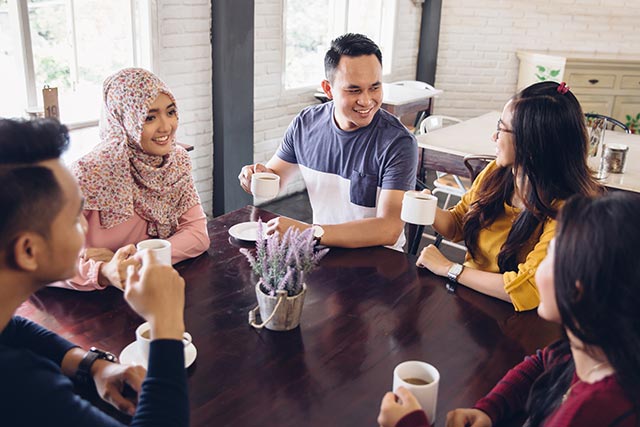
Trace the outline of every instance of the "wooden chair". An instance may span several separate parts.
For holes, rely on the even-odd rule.
[[[463,160],[465,166],[469,172],[470,183],[473,183],[480,172],[492,161],[496,159],[496,155],[466,155]]]
[[[467,178],[452,174],[436,171],[436,178],[433,182],[434,189],[432,194],[437,195],[439,192],[447,195],[442,209],[447,209],[451,196],[462,197],[470,187],[471,181]],[[437,129],[453,124],[460,123],[462,120],[453,117],[440,115],[432,115],[423,119],[419,127],[419,133],[424,134]]]

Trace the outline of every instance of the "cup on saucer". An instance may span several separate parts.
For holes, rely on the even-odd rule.
[[[139,356],[146,362],[147,360],[148,362],[151,339],[150,330],[150,326],[149,322],[145,322],[139,326],[136,330],[136,344]],[[193,346],[192,341],[192,336],[188,332],[184,332],[182,341],[185,348],[185,360],[187,353],[187,348]]]

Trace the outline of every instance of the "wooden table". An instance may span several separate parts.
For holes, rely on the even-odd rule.
[[[414,88],[415,87],[384,83],[383,88],[384,94],[382,108],[399,117],[409,114],[425,111],[430,115],[433,107],[433,98],[443,93],[443,91],[438,89],[434,90]]]
[[[300,327],[290,332],[255,331],[247,323],[247,312],[255,306],[254,279],[245,259],[238,251],[239,245],[228,237],[228,227],[243,221],[272,218],[272,214],[253,207],[246,207],[215,219],[208,224],[212,243],[208,253],[176,266],[186,280],[186,324],[198,351],[198,358],[188,371],[192,426],[375,426],[382,395],[392,387],[392,369],[402,361],[416,359],[434,364],[441,373],[436,425],[443,426],[447,411],[460,406],[469,406],[486,393],[508,369],[539,348],[560,337],[559,328],[540,319],[535,312],[515,313],[511,305],[459,286],[456,294],[446,293],[444,280],[415,266],[415,257],[381,247],[353,250],[333,249],[309,278],[307,295]],[[19,312],[85,347],[95,345],[118,353],[134,339],[134,329],[142,321],[123,301],[121,292],[113,289],[88,293],[48,288],[40,291],[20,308]]]
[[[495,132],[501,112],[494,111],[469,120],[421,135],[417,135],[418,147],[424,150],[423,155],[424,159],[423,166],[428,169],[441,171],[466,176],[468,172],[463,163],[464,156],[471,154],[495,154],[495,144],[492,139],[493,132]],[[616,131],[605,131],[604,143],[612,143],[625,144],[629,146],[626,162],[626,168],[624,174],[609,174],[608,179],[601,181],[607,188],[637,192],[640,192],[640,136]],[[589,158],[589,164],[593,170],[597,169],[599,158]]]

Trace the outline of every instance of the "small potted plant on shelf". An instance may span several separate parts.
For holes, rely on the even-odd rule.
[[[299,325],[306,289],[305,279],[308,273],[313,270],[330,249],[326,248],[315,252],[315,239],[311,228],[301,232],[293,228],[288,229],[281,237],[277,234],[263,238],[263,224],[259,219],[258,226],[255,255],[249,250],[245,248],[240,249],[241,253],[245,255],[251,266],[253,273],[260,278],[255,287],[258,302],[258,306],[249,312],[249,322],[253,327],[260,328],[265,327],[270,330],[283,331],[293,329]],[[256,320],[256,312],[260,315],[262,323],[258,324]]]
[[[631,133],[636,134],[640,134],[640,113],[638,113],[635,117],[635,118],[630,115],[626,115],[626,121],[627,119],[626,125],[629,129]]]

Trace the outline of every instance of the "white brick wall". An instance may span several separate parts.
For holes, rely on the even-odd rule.
[[[446,92],[436,101],[435,112],[466,118],[494,109],[501,109],[503,104],[515,91],[518,63],[515,51],[519,49],[546,49],[640,54],[640,1],[629,0],[445,0],[443,5],[436,85]],[[209,36],[211,0],[153,0],[156,6],[155,27],[155,70],[173,89],[179,102],[181,115],[180,141],[196,146],[191,155],[197,187],[207,213],[211,212],[212,197],[213,139],[210,41]],[[275,151],[290,121],[303,107],[318,102],[312,97],[313,89],[285,91],[282,84],[283,60],[282,0],[255,0],[254,161],[266,162]],[[415,78],[421,16],[421,6],[416,6],[412,0],[397,0],[396,30],[391,75],[385,77],[385,81],[390,81]],[[288,191],[299,191],[302,187],[301,182],[295,182]]]
[[[317,100],[313,96],[315,87],[296,90],[284,90],[282,76],[283,70],[283,0],[255,0],[255,20],[254,121],[254,162],[266,162],[274,154],[289,124],[298,112],[308,105],[317,104]],[[415,79],[421,12],[421,7],[417,6],[410,0],[397,0],[396,31],[396,38],[392,62],[393,66],[390,75],[384,77],[385,81]],[[298,191],[304,188],[302,181],[298,180],[291,184],[283,195]]]
[[[640,1],[634,0],[444,0],[443,4],[438,61],[435,85],[446,92],[436,102],[435,112],[464,118],[476,116],[490,110],[500,110],[507,99],[515,93],[519,63],[515,51],[520,50],[555,50],[589,52],[623,53],[636,56],[640,54]]]
[[[153,50],[154,70],[170,87],[176,97],[180,113],[180,125],[178,131],[178,141],[195,146],[190,155],[193,165],[193,174],[197,189],[201,197],[205,213],[211,216],[212,208],[213,186],[212,178],[213,168],[213,128],[212,105],[212,68],[210,34],[211,16],[211,0],[155,0],[155,16],[151,16],[153,32],[152,37],[155,41]]]

